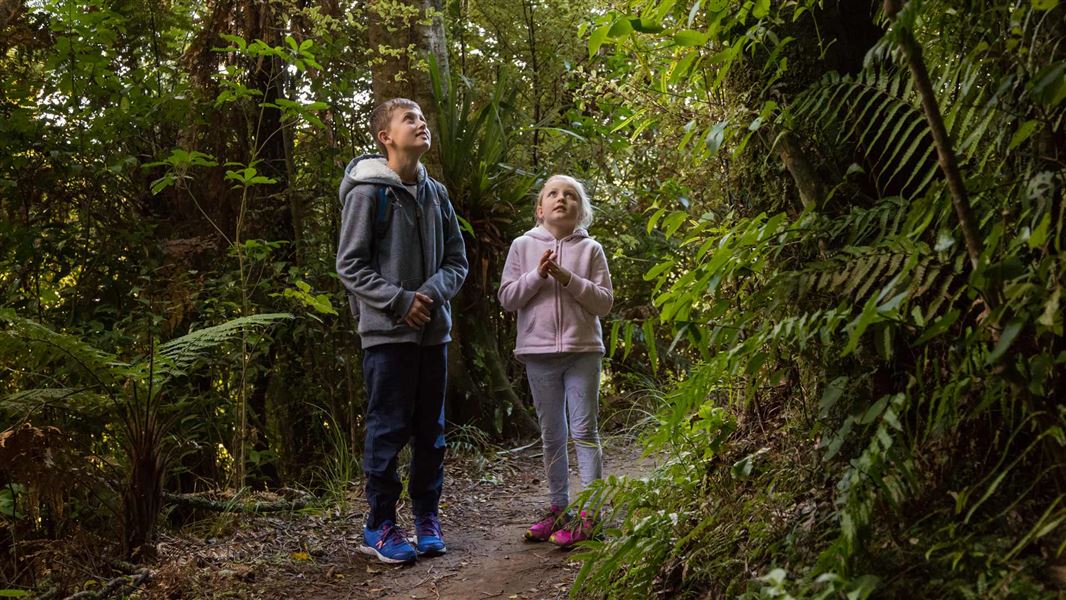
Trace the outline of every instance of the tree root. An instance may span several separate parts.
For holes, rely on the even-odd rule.
[[[151,572],[147,569],[143,569],[138,572],[131,575],[124,575],[113,579],[109,581],[97,591],[87,591],[79,592],[67,597],[65,600],[101,600],[127,588],[131,591],[135,589],[149,580],[151,576]]]

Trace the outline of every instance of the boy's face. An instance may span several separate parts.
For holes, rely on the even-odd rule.
[[[557,225],[563,227],[575,228],[581,216],[581,200],[575,188],[564,181],[556,180],[547,182],[541,194],[541,198],[537,208],[537,218],[546,224]]]
[[[399,106],[392,111],[387,129],[378,133],[379,140],[388,150],[390,157],[395,153],[402,155],[414,155],[419,156],[429,150],[431,143],[431,134],[421,110],[416,106]]]

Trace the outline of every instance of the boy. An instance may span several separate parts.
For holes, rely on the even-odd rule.
[[[368,399],[363,463],[369,509],[361,551],[389,563],[411,562],[418,554],[434,555],[446,552],[437,512],[443,481],[444,427],[447,351],[451,327],[450,300],[459,291],[468,269],[463,240],[455,213],[443,185],[429,177],[419,159],[431,146],[431,134],[419,106],[411,100],[396,97],[375,108],[370,117],[371,132],[385,156],[365,155],[350,161],[339,189],[343,209],[336,269],[347,291],[364,350],[363,367]],[[409,440],[412,447],[408,489],[415,518],[416,548],[396,525],[396,505],[403,487],[397,474],[397,455]]]

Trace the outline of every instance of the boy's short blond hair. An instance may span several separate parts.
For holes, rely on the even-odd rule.
[[[370,132],[372,137],[382,153],[387,157],[388,155],[387,149],[381,142],[378,136],[380,132],[388,129],[394,111],[398,108],[416,108],[421,110],[420,106],[412,100],[398,97],[387,100],[383,102],[373,109],[369,116]]]

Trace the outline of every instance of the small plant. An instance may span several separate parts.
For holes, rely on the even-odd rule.
[[[126,461],[122,483],[117,485],[122,505],[123,552],[132,557],[139,556],[153,539],[157,520],[162,506],[163,484],[167,461],[164,443],[171,417],[163,401],[168,382],[190,374],[205,366],[203,360],[210,351],[243,335],[247,329],[264,327],[292,317],[286,313],[252,315],[195,331],[153,347],[149,353],[131,360],[100,350],[79,337],[57,332],[6,309],[0,311],[0,355],[22,366],[20,376],[28,382],[42,378],[65,387],[27,388],[2,400],[0,409],[9,414],[21,414],[24,421],[36,417],[45,419],[51,410],[82,411],[103,417],[116,432]]]
[[[323,490],[325,498],[342,509],[347,506],[353,482],[357,481],[362,472],[358,457],[350,446],[350,439],[347,433],[327,410],[318,408],[328,445],[324,463],[314,469],[315,483]]]

